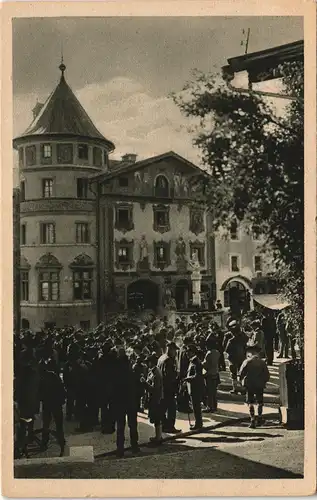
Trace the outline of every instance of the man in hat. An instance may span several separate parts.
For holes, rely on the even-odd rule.
[[[202,364],[197,355],[197,347],[193,344],[189,344],[188,349],[189,364],[187,374],[185,380],[187,383],[188,392],[191,399],[195,420],[195,424],[190,428],[193,430],[197,430],[203,428],[203,421],[202,416],[201,403],[203,399],[204,391],[204,382],[202,370]]]
[[[232,389],[230,392],[233,394],[237,394],[240,392],[244,393],[245,391],[241,389],[238,389],[238,382],[237,377],[240,367],[243,362],[245,358],[246,350],[246,346],[248,338],[241,330],[237,320],[234,319],[229,322],[228,327],[229,331],[224,340],[225,350],[228,356],[229,365],[229,369],[231,374],[232,384]]]
[[[176,416],[176,397],[178,389],[178,376],[176,362],[177,346],[174,341],[167,344],[167,349],[166,353],[161,355],[158,361],[158,367],[161,371],[163,379],[163,391],[164,395],[162,403],[163,423],[163,431],[170,433],[177,433],[181,431],[175,428]]]
[[[257,404],[258,412],[257,424],[262,425],[263,401],[263,395],[265,387],[270,378],[269,371],[265,361],[260,356],[260,347],[256,344],[250,344],[247,348],[247,357],[244,362],[243,362],[239,371],[239,376],[240,380],[247,391],[246,396],[246,401],[249,407],[250,419],[251,419],[250,428],[256,428],[255,413],[255,409],[254,405]]]

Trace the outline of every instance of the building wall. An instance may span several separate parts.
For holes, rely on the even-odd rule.
[[[36,164],[30,167],[20,163],[20,178],[25,184],[25,200],[20,205],[20,229],[22,224],[26,224],[26,244],[21,245],[21,254],[24,261],[29,266],[29,297],[27,301],[21,301],[21,320],[28,320],[31,329],[39,329],[46,323],[54,323],[59,327],[66,325],[76,325],[83,321],[89,321],[91,326],[95,326],[97,321],[97,258],[96,235],[96,201],[95,194],[88,189],[87,199],[77,198],[77,178],[89,177],[105,168],[104,164],[99,168],[92,166],[92,149],[94,145],[89,142],[89,157],[88,161],[79,160],[77,154],[77,142],[73,142],[73,163],[68,165],[57,164],[56,151],[56,144],[63,142],[70,143],[69,139],[58,138],[55,142],[45,137],[40,139],[36,139],[32,142],[22,139],[22,147],[35,144],[36,148]],[[60,289],[59,300],[41,302],[40,298],[39,271],[37,265],[42,257],[48,253],[52,254],[58,261],[61,267],[59,271],[60,283]],[[91,284],[91,298],[83,300],[75,300],[73,293],[73,270],[70,266],[76,257],[84,253],[93,263],[92,271],[93,277]],[[40,224],[52,221],[55,225],[55,244],[41,244],[40,235]],[[76,222],[88,223],[89,231],[89,243],[76,243]],[[52,157],[51,164],[45,165],[41,164],[41,143],[52,143]],[[43,199],[42,186],[42,181],[46,177],[54,180],[52,197]]]

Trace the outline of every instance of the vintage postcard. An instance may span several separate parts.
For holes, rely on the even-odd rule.
[[[11,497],[292,496],[313,494],[316,489],[316,7],[312,1],[218,1],[124,2],[16,2],[2,4],[1,206],[2,376],[3,495]]]

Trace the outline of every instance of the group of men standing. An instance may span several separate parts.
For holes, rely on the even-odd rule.
[[[253,406],[256,401],[261,417],[263,402],[263,390],[269,378],[267,366],[267,347],[262,323],[258,318],[251,322],[252,330],[244,333],[240,320],[229,316],[225,331],[212,321],[193,315],[188,326],[182,319],[177,321],[176,327],[169,326],[167,321],[155,318],[145,324],[126,318],[120,318],[107,325],[100,325],[92,332],[86,333],[71,327],[47,332],[23,332],[15,336],[15,400],[18,413],[16,440],[17,456],[25,453],[29,435],[33,433],[34,420],[42,402],[42,448],[48,448],[51,418],[55,420],[56,436],[63,455],[65,446],[63,406],[66,402],[66,419],[70,421],[75,419],[78,423],[77,432],[92,431],[100,422],[102,434],[117,433],[117,455],[123,457],[126,420],[130,430],[131,447],[135,453],[139,453],[137,414],[147,408],[150,421],[155,426],[155,436],[150,440],[155,446],[162,443],[162,432],[171,433],[181,432],[175,427],[177,410],[194,413],[195,421],[191,428],[198,431],[203,425],[202,412],[215,412],[217,408],[217,389],[220,382],[220,372],[226,370],[225,355],[228,359],[233,393],[247,393],[247,401],[250,407],[251,423],[255,425]]]

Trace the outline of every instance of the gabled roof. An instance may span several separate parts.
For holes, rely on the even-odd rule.
[[[95,126],[83,107],[67,83],[62,72],[62,76],[58,85],[48,98],[39,113],[30,125],[20,137],[44,135],[67,135],[83,137],[100,140],[107,143],[110,150],[114,150],[114,144],[103,136]]]
[[[173,151],[170,151],[159,155],[135,162],[136,163],[127,163],[125,162],[117,166],[112,170],[105,173],[98,174],[90,178],[95,181],[102,180],[107,180],[118,176],[122,174],[133,172],[144,168],[154,163],[161,161],[165,159],[172,158],[176,159],[193,169],[199,174],[204,174],[205,172],[200,168],[191,162],[179,155]]]

